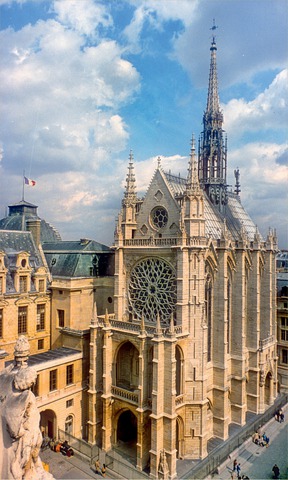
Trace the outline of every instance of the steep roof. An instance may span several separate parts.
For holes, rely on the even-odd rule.
[[[256,226],[242,205],[239,196],[232,192],[228,192],[228,203],[223,213],[220,213],[218,209],[212,204],[206,194],[204,196],[204,208],[206,224],[206,233],[215,239],[220,238],[224,223],[224,219],[226,222],[226,227],[231,236],[234,240],[238,240],[241,235],[241,233],[244,229],[249,241],[253,241],[255,233],[258,231]],[[182,178],[165,173],[167,179],[173,191],[178,195],[183,195],[186,187],[186,180]],[[261,240],[263,241],[262,237],[260,236]]]
[[[43,249],[48,266],[53,276],[68,277],[72,278],[79,277],[85,277],[111,275],[113,274],[112,258],[113,254],[110,248],[93,240],[82,239],[78,241],[72,241],[50,242],[43,244]]]
[[[38,250],[35,245],[31,232],[19,231],[0,230],[0,250],[4,251],[8,255],[13,255],[18,253],[22,251],[28,252],[30,255],[29,262],[31,266],[35,265],[35,267],[43,266],[42,260]]]
[[[37,206],[28,202],[22,199],[21,201],[9,206],[9,215],[6,217],[0,220],[0,229],[5,230],[13,230],[26,231],[26,224],[27,220],[37,219],[41,219],[41,228],[40,233],[41,243],[46,242],[58,241],[62,239],[58,231],[49,223],[45,220],[40,218],[37,213]]]
[[[29,264],[32,269],[36,270],[40,267],[44,266],[39,250],[36,247],[31,232],[0,230],[0,251],[5,252],[5,265],[8,270],[6,282],[6,289],[7,293],[15,293],[15,288],[12,271],[14,269],[17,255],[21,252],[25,252],[29,253]],[[35,286],[33,281],[31,281],[31,291],[35,291]]]

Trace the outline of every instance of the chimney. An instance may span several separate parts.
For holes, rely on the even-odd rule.
[[[37,248],[39,248],[38,247],[40,243],[41,222],[41,221],[42,220],[35,218],[37,219],[30,219],[26,220],[26,226],[27,230],[31,232],[35,243]]]

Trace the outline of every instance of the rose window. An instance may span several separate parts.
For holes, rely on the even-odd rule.
[[[157,314],[159,314],[161,322],[165,324],[170,324],[171,314],[175,312],[176,300],[176,281],[174,272],[171,266],[166,262],[158,258],[151,258],[143,260],[136,265],[132,271],[129,286],[129,295],[130,305],[133,311],[139,319],[144,315],[144,319],[155,323],[157,318]]]
[[[168,213],[166,209],[162,207],[157,207],[152,210],[151,215],[152,222],[155,227],[159,229],[165,227],[168,221]]]

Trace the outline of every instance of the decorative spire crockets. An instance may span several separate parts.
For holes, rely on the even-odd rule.
[[[133,202],[135,202],[137,198],[136,193],[136,184],[134,171],[133,154],[131,150],[130,149],[129,162],[128,171],[126,179],[126,186],[124,196],[124,202],[125,204]]]
[[[202,191],[200,187],[198,175],[195,144],[195,140],[194,133],[192,136],[190,157],[188,167],[188,172],[186,188],[186,192],[188,195],[195,194],[200,194]]]
[[[213,32],[211,46],[210,48],[211,54],[207,106],[203,116],[203,131],[199,140],[199,155],[198,170],[200,183],[208,195],[212,203],[218,207],[222,212],[227,201],[227,183],[226,179],[227,161],[227,141],[224,137],[223,124],[223,115],[220,109],[218,89],[216,54],[217,50],[215,36]],[[214,23],[212,29],[213,31],[217,28]]]

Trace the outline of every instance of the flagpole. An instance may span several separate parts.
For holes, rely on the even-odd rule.
[[[23,170],[23,179],[22,194],[22,201],[24,201],[24,193],[25,179],[25,170]]]

